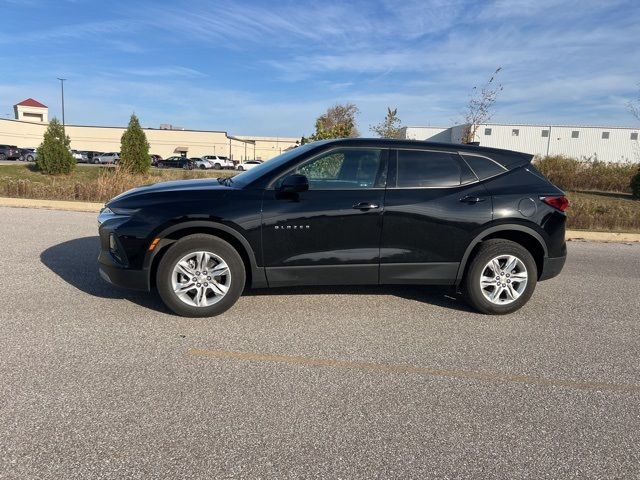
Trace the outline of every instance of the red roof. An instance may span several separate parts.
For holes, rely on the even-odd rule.
[[[32,98],[28,98],[17,104],[17,106],[24,106],[33,107],[48,108],[47,106],[43,104]]]

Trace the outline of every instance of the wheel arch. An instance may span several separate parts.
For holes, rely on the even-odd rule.
[[[245,266],[245,270],[247,275],[246,284],[255,287],[267,286],[264,269],[257,265],[254,251],[248,241],[236,230],[226,225],[217,222],[207,221],[188,221],[174,225],[163,230],[154,237],[161,239],[156,250],[150,254],[145,262],[149,272],[149,283],[151,287],[155,286],[155,277],[159,263],[172,244],[184,237],[194,234],[207,234],[218,237],[230,244],[240,255]]]
[[[535,260],[538,271],[538,279],[542,275],[544,259],[548,254],[546,243],[542,235],[530,227],[524,225],[514,224],[502,224],[485,229],[472,240],[465,251],[459,266],[456,278],[456,285],[461,282],[466,272],[469,262],[483,241],[496,238],[510,240],[521,245],[531,253]]]

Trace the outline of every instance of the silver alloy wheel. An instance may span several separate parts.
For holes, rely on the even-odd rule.
[[[485,298],[490,302],[497,305],[506,305],[511,303],[518,299],[524,292],[527,286],[528,276],[527,270],[522,260],[512,255],[501,255],[494,258],[488,262],[482,271],[480,279],[480,284],[481,290]]]
[[[227,263],[219,256],[211,252],[201,251],[196,251],[183,256],[176,264],[172,270],[171,281],[173,291],[180,300],[189,306],[200,307],[208,307],[218,302],[227,294],[231,284],[231,274]]]

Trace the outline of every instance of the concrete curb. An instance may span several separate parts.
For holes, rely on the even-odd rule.
[[[632,233],[599,232],[587,231],[582,231],[568,230],[566,233],[566,239],[569,241],[579,241],[602,242],[631,243],[635,243],[640,242],[640,234]]]
[[[0,197],[0,206],[9,207],[49,209],[68,211],[90,212],[95,213],[99,212],[103,205],[102,203],[71,201],[47,200]],[[566,233],[567,240],[572,241],[614,242],[621,243],[635,243],[640,242],[640,234],[628,233],[598,232],[569,230]]]
[[[91,212],[97,213],[105,205],[101,203],[70,201],[51,200],[31,199],[16,198],[0,197],[0,206],[8,207],[29,208],[50,209],[68,211]]]

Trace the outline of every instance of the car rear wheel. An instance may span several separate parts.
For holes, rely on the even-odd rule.
[[[160,296],[167,307],[177,314],[188,317],[207,317],[219,315],[234,305],[244,289],[246,273],[241,257],[233,247],[222,239],[210,235],[196,234],[185,237],[173,244],[161,260],[157,273],[156,282]]]
[[[215,163],[213,167],[216,170],[221,170],[221,164],[219,163]]]
[[[237,168],[238,171],[244,171],[244,166],[243,168],[240,164]]]
[[[500,239],[492,239],[482,243],[475,256],[471,261],[463,282],[463,291],[466,301],[473,307],[483,313],[490,314],[506,314],[516,311],[526,303],[534,292],[537,281],[537,268],[535,260],[529,251],[519,244],[508,240]]]
[[[6,155],[4,154],[0,154],[0,161],[3,161],[7,159]]]

